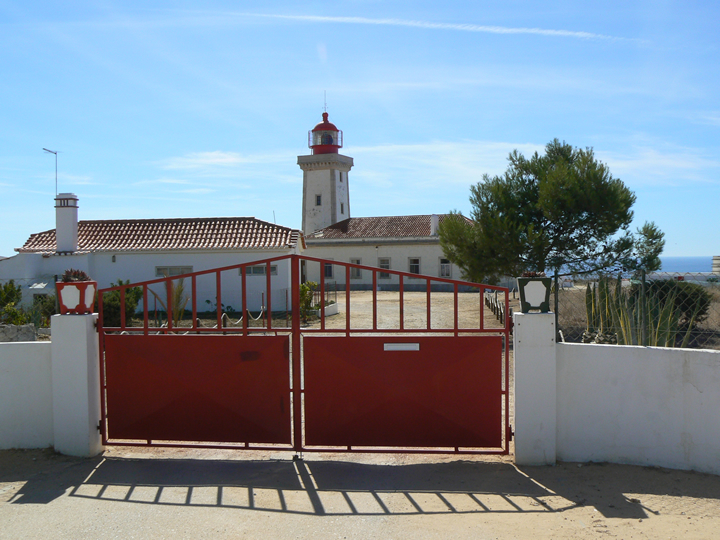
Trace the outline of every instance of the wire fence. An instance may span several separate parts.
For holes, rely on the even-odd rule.
[[[579,280],[557,278],[554,290],[554,300],[560,341],[579,343],[601,343],[711,349],[720,349],[720,275],[709,273],[667,273],[659,272],[641,276],[637,279],[624,279],[618,276]]]

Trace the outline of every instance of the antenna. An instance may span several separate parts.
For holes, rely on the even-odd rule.
[[[55,186],[56,198],[58,194],[57,177],[57,156],[58,152],[57,151],[53,151],[46,148],[43,148],[44,151],[55,155]]]
[[[324,91],[324,112],[327,112],[327,104],[326,95],[326,91]]]
[[[275,212],[273,209],[273,219],[275,224],[277,223],[276,221]]]

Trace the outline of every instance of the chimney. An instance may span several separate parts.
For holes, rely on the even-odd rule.
[[[439,215],[435,214],[431,214],[431,220],[430,235],[433,236],[437,236],[438,234],[439,220]]]
[[[56,252],[73,252],[77,250],[78,244],[78,198],[75,194],[69,193],[62,193],[57,195],[55,200],[56,216]]]

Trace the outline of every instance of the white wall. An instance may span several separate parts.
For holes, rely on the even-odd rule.
[[[51,362],[51,342],[21,342],[19,343],[0,343],[0,449],[17,448],[41,448],[51,446],[53,442],[52,375]]]
[[[565,461],[598,461],[688,469],[720,474],[720,351],[656,348],[627,346],[567,344],[557,344],[557,457]]]
[[[369,240],[365,242],[336,244],[329,243],[318,246],[310,244],[303,254],[307,256],[335,260],[339,262],[350,263],[352,259],[360,258],[362,265],[377,267],[379,258],[391,258],[391,270],[409,272],[409,257],[417,257],[421,258],[420,267],[421,274],[433,277],[440,277],[440,259],[445,258],[439,243],[412,243],[384,244]],[[370,288],[372,284],[372,271],[362,271],[359,279],[351,279],[351,287]],[[399,276],[391,275],[390,279],[382,279],[378,277],[378,284],[381,289],[385,286],[394,286],[396,291],[399,281]],[[309,263],[307,276],[309,280],[319,282],[319,264]],[[344,268],[334,267],[335,274],[333,279],[325,279],[340,284],[345,284]],[[415,279],[405,277],[403,283],[407,285],[417,284],[425,286],[425,279]],[[461,280],[460,271],[455,265],[451,265],[451,279]]]
[[[27,286],[41,277],[60,275],[69,267],[84,270],[104,288],[121,279],[132,283],[156,279],[155,266],[191,266],[194,271],[207,270],[290,254],[291,250],[244,250],[238,252],[202,251],[132,252],[104,252],[44,257],[40,255],[23,253],[0,262],[0,283],[13,278],[17,284],[23,285],[23,303],[31,303],[32,295]],[[272,283],[273,311],[282,311],[285,305],[285,291],[290,285],[290,266],[288,261],[278,263],[278,275],[273,277]],[[223,273],[222,290],[222,302],[238,310],[241,308],[241,280],[237,269]],[[248,308],[254,311],[258,310],[262,302],[262,293],[266,288],[265,277],[249,276],[247,280]],[[210,309],[205,300],[215,301],[216,294],[214,276],[198,280],[198,311]],[[54,284],[49,283],[49,291],[35,291],[54,293]],[[186,282],[185,287],[189,289],[190,284]],[[149,302],[150,309],[155,306]]]

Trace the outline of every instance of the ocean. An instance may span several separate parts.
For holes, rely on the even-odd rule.
[[[708,272],[712,272],[712,256],[698,257],[671,257],[661,256],[660,258],[662,263],[661,272],[670,272],[689,273]]]

